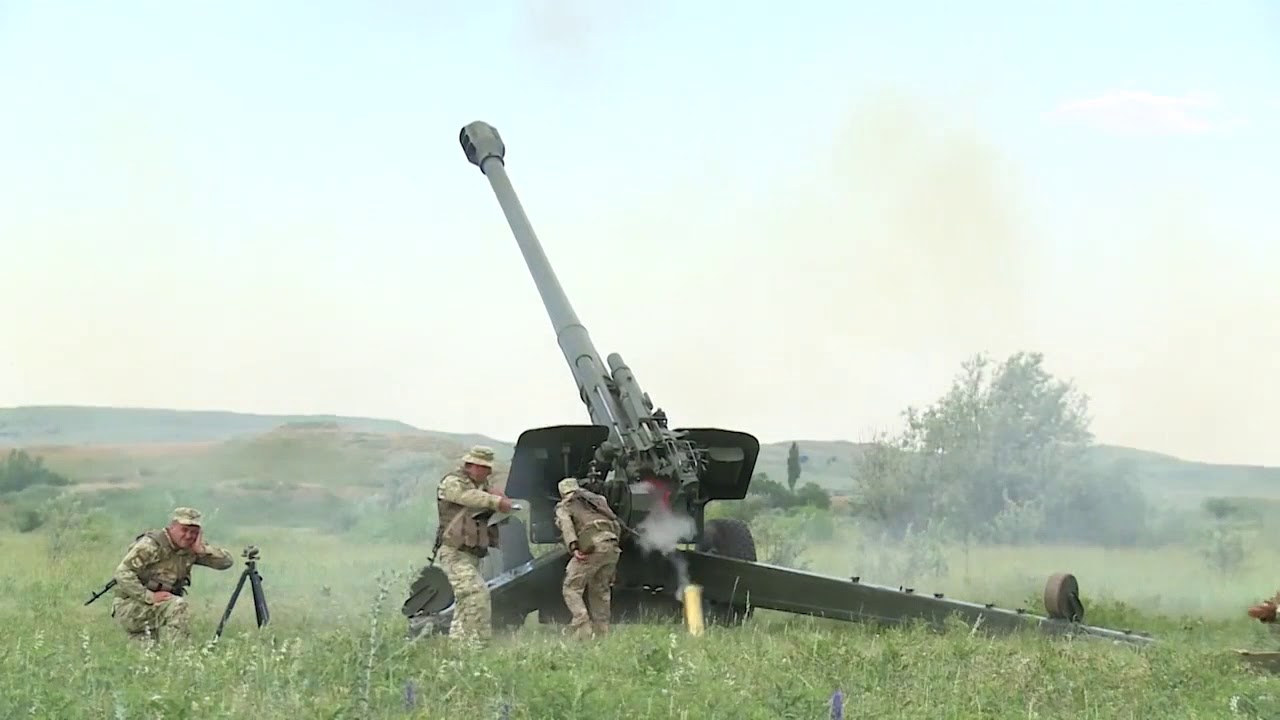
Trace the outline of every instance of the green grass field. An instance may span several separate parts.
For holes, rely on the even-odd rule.
[[[220,644],[207,645],[242,566],[220,573],[198,567],[193,587],[195,644],[147,650],[127,642],[109,617],[109,595],[87,608],[81,604],[107,580],[124,547],[118,539],[93,538],[82,528],[0,535],[0,620],[7,640],[0,647],[0,717],[78,718],[445,718],[829,718],[835,692],[845,718],[1187,718],[1280,717],[1280,680],[1249,669],[1232,653],[1233,648],[1280,649],[1280,637],[1243,615],[1244,605],[1270,593],[1275,581],[1262,560],[1226,581],[1209,577],[1192,556],[1169,552],[980,548],[964,551],[948,551],[949,572],[920,585],[970,599],[1029,604],[1051,571],[1073,571],[1082,583],[1092,623],[1152,632],[1160,642],[1142,649],[1096,641],[1051,640],[1037,636],[990,638],[960,626],[940,635],[915,628],[887,629],[762,612],[742,629],[711,628],[703,637],[690,637],[681,626],[620,626],[607,640],[571,643],[533,620],[516,635],[501,638],[482,656],[460,657],[438,637],[408,643],[399,609],[410,574],[425,560],[427,549],[416,545],[364,544],[311,531],[240,528],[225,533],[210,527],[209,539],[235,550],[257,543],[273,622],[261,632],[254,625],[251,599],[243,594]],[[895,559],[844,536],[804,554],[810,568],[845,575],[863,557],[891,571]]]
[[[534,619],[481,655],[461,658],[442,637],[407,641],[400,609],[410,579],[427,559],[434,515],[427,488],[474,437],[367,428],[367,432],[318,427],[262,429],[279,419],[162,412],[75,424],[53,415],[0,413],[0,439],[63,438],[68,445],[35,450],[52,468],[71,477],[70,487],[35,486],[0,497],[0,718],[447,718],[1280,718],[1280,678],[1244,664],[1235,649],[1280,650],[1280,634],[1245,617],[1244,609],[1280,588],[1269,540],[1279,531],[1267,510],[1277,469],[1240,469],[1240,483],[1219,468],[1136,456],[1147,492],[1177,491],[1189,509],[1214,496],[1235,495],[1246,510],[1232,521],[1242,532],[1244,562],[1223,574],[1203,557],[1205,518],[1152,535],[1179,543],[1164,547],[965,547],[923,538],[885,545],[847,513],[753,519],[760,558],[828,574],[1043,613],[1040,595],[1050,573],[1073,572],[1080,581],[1091,624],[1150,633],[1159,639],[1150,648],[1028,635],[991,638],[958,623],[943,634],[912,627],[882,628],[760,611],[741,629],[710,628],[703,637],[690,637],[680,624],[617,627],[609,639],[569,642]],[[194,644],[146,649],[128,642],[109,616],[110,595],[85,608],[82,603],[109,579],[128,542],[138,531],[161,523],[174,505],[194,505],[207,512],[209,541],[238,552],[250,543],[258,545],[273,622],[261,631],[255,627],[251,598],[243,593],[220,644],[209,643],[242,566],[221,573],[197,567],[192,589]],[[847,478],[848,444],[802,443],[812,464],[802,479]],[[767,446],[761,469],[782,469],[787,443]],[[37,509],[40,522],[23,525]]]

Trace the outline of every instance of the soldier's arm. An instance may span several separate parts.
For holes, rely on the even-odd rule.
[[[223,548],[209,545],[205,545],[202,553],[197,554],[194,563],[203,566],[218,570],[225,570],[231,568],[234,564],[234,558],[231,552]]]
[[[576,531],[570,513],[563,503],[558,503],[555,509],[555,521],[561,532],[564,543],[567,548],[571,548],[577,540]]]
[[[122,593],[126,598],[142,601],[149,604],[153,604],[153,593],[144,586],[140,579],[138,574],[140,570],[158,559],[159,553],[159,547],[148,537],[144,537],[136,542],[121,561],[113,574],[116,584],[116,589]]]
[[[442,481],[438,494],[441,499],[464,506],[481,509],[497,510],[501,498],[494,494],[481,490],[459,478],[450,476]]]

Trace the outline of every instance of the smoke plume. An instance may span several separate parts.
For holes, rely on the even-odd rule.
[[[679,542],[683,539],[692,537],[696,532],[696,522],[687,515],[673,513],[665,507],[659,507],[647,516],[636,529],[639,535],[638,543],[642,549],[649,553],[659,552],[671,562],[676,572],[677,577],[676,598],[683,602],[683,590],[689,583],[687,562],[683,556],[675,551]]]

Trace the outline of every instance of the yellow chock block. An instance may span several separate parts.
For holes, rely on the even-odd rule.
[[[691,635],[700,636],[704,633],[704,621],[702,599],[702,588],[698,585],[690,585],[684,587],[682,599],[686,623]]]

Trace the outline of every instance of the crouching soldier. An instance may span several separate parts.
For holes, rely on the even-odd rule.
[[[604,634],[608,632],[611,615],[611,590],[616,574],[620,551],[619,543],[621,524],[603,496],[580,487],[575,478],[565,478],[557,485],[561,499],[555,509],[555,519],[565,545],[573,554],[567,566],[562,591],[566,604],[573,616],[568,630],[581,637],[591,634]],[[588,600],[584,605],[584,591]]]
[[[112,615],[132,639],[158,639],[163,628],[182,638],[189,638],[188,619],[188,605],[185,595],[193,565],[200,565],[218,570],[230,569],[234,563],[233,555],[225,549],[204,545],[200,512],[191,508],[176,508],[167,527],[146,531],[136,539],[114,572],[115,582]]]

